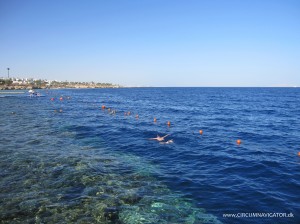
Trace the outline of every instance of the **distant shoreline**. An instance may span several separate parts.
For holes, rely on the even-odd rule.
[[[84,86],[52,86],[46,87],[30,86],[32,85],[26,86],[15,86],[12,85],[8,86],[0,86],[0,90],[22,90],[39,89],[95,89],[112,88],[121,88],[121,86],[114,85],[110,86],[88,86],[90,85]]]
[[[297,86],[284,86],[280,87],[276,86],[272,87],[273,86],[259,87],[230,87],[218,86],[220,87],[213,86],[209,87],[203,86],[194,87],[178,86],[172,86],[166,87],[158,86],[160,87],[152,86],[145,86],[147,87],[141,86],[136,87],[134,86],[87,86],[83,86],[77,87],[79,86],[73,87],[75,86],[57,87],[46,87],[26,86],[0,86],[0,91],[14,91],[14,92],[11,93],[16,93],[15,91],[21,90],[29,90],[33,89],[40,90],[50,90],[69,89],[108,89],[123,88],[127,89],[136,88],[245,88],[243,89],[252,88],[300,88]]]

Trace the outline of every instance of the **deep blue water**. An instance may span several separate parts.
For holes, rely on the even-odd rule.
[[[2,223],[162,223],[300,223],[300,158],[297,154],[300,150],[300,88],[123,88],[117,89],[55,90],[41,91],[46,97],[31,98],[24,95],[0,95],[0,151],[0,204],[0,219]],[[255,213],[280,213],[293,214],[294,218],[225,218],[222,214]],[[151,139],[157,135],[171,134],[165,140],[173,139],[174,143],[162,145]],[[236,139],[242,139],[242,144],[236,145]],[[203,130],[203,135],[199,134],[199,129]],[[112,110],[116,110],[116,114],[111,114]],[[152,122],[155,116],[158,122]],[[100,109],[103,104],[107,109]],[[166,125],[169,120],[172,126]],[[129,111],[131,115],[123,115]]]

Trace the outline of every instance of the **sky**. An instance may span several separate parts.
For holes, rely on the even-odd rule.
[[[300,86],[300,1],[296,0],[86,0],[0,0],[0,76],[7,77],[7,68],[10,68],[10,76],[39,78],[51,80],[70,81],[90,81],[119,84],[125,86],[157,86],[216,87],[220,86],[229,87]]]

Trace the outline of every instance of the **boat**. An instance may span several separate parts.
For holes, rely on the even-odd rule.
[[[38,92],[31,89],[31,90],[28,91],[29,95],[29,97],[43,97],[46,95],[43,95]]]

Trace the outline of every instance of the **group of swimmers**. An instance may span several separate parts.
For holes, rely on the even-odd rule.
[[[157,135],[157,137],[153,138],[149,138],[149,140],[153,140],[157,141],[161,144],[170,144],[174,142],[173,139],[167,140],[165,140],[166,137],[170,135],[171,134],[166,134],[168,135],[162,136]],[[109,110],[109,114],[114,115],[116,114],[116,110],[109,108],[107,108],[108,112]],[[125,112],[124,115],[126,116],[130,116],[131,112]],[[103,105],[101,106],[102,110],[106,109],[106,107]],[[135,117],[136,117],[137,120],[139,117],[138,113]],[[154,118],[154,122],[156,122],[156,118]],[[170,122],[168,122],[168,126],[170,126]]]
[[[174,142],[173,139],[168,140],[164,139],[170,135],[171,134],[168,134],[164,136],[160,136],[158,135],[154,138],[149,138],[149,140],[153,140],[157,141],[161,144],[170,144]],[[110,108],[106,108],[106,106],[102,105],[101,109],[103,110],[107,109],[110,115],[114,115],[118,112],[114,109]],[[130,116],[131,114],[131,112],[124,112],[125,117],[126,116]],[[62,109],[58,110],[53,111],[62,113]],[[139,115],[138,114],[134,117],[137,119],[139,119]],[[63,99],[62,95],[59,99],[60,99],[61,102]],[[52,101],[54,101],[54,98],[49,99]],[[156,122],[156,118],[154,118],[154,122]],[[170,122],[168,122],[168,126],[170,126]],[[70,99],[70,97],[67,97],[67,99]]]

